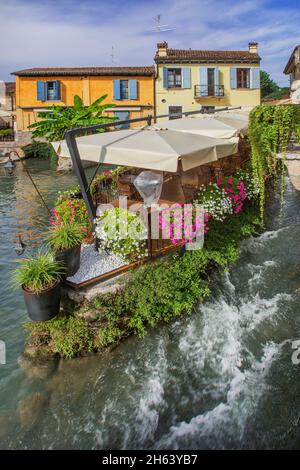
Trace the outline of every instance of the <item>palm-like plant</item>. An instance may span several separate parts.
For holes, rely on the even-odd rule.
[[[83,227],[79,224],[73,222],[71,223],[67,223],[55,226],[50,229],[46,236],[46,238],[50,246],[54,251],[58,251],[67,250],[76,247],[81,244],[84,237]]]
[[[85,106],[81,98],[75,94],[73,107],[58,106],[54,105],[47,108],[50,112],[46,113],[38,113],[39,121],[27,127],[33,130],[33,138],[44,137],[50,142],[60,140],[62,140],[66,131],[78,127],[83,127],[102,123],[113,122],[117,119],[115,117],[103,116],[102,114],[105,109],[114,107],[114,104],[100,104],[106,99],[107,95],[102,96],[88,106]]]
[[[15,270],[14,274],[13,283],[15,287],[21,286],[26,290],[33,293],[38,294],[47,289],[49,289],[59,282],[64,270],[63,264],[54,259],[54,256],[50,253],[37,253],[39,254],[35,257],[19,260],[20,266]]]

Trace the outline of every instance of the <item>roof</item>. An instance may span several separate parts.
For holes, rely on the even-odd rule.
[[[210,62],[217,63],[260,63],[260,56],[256,53],[252,53],[248,51],[229,51],[221,50],[219,51],[207,50],[177,49],[166,49],[166,56],[159,56],[157,52],[154,59],[156,63],[177,62],[189,62],[206,63]]]
[[[6,94],[15,93],[15,91],[16,87],[15,82],[5,82],[5,84]]]
[[[298,48],[299,48],[300,51],[300,45],[296,45],[294,49],[283,71],[284,74],[288,74],[291,73],[291,70],[294,63],[295,53]]]
[[[43,76],[108,76],[106,75],[115,76],[153,76],[155,72],[154,66],[122,66],[118,67],[57,67],[37,68],[33,68],[21,70],[12,73],[12,75],[22,76],[26,77]]]

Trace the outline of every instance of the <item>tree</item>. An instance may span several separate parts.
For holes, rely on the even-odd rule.
[[[276,83],[276,82],[271,79],[269,74],[261,69],[260,73],[261,93],[261,97],[263,98],[273,93],[278,92],[280,88]]]
[[[115,117],[103,116],[102,114],[105,109],[115,107],[111,104],[99,105],[106,99],[107,95],[102,96],[88,106],[84,105],[82,100],[78,95],[74,95],[74,107],[54,106],[46,108],[50,111],[46,113],[38,113],[39,121],[27,127],[33,130],[33,138],[44,137],[50,142],[63,139],[66,131],[77,127],[81,127],[110,122],[114,122],[116,119]]]

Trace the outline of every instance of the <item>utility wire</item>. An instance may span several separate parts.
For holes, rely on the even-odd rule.
[[[28,169],[19,155],[17,151],[13,150],[9,153],[9,160],[11,160],[11,154],[16,154],[23,167],[29,178],[35,189],[43,204],[46,208],[50,215],[51,213],[51,212],[46,202],[38,188],[33,179]]]

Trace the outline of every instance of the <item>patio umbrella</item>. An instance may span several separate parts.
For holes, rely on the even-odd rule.
[[[234,113],[230,114],[229,113],[224,115],[220,113],[215,116],[215,119],[226,124],[231,126],[238,130],[243,135],[247,134],[248,126],[248,117],[245,117],[241,115],[233,114]]]
[[[235,137],[238,135],[237,129],[233,127],[218,120],[212,118],[202,119],[195,119],[181,118],[167,121],[163,121],[153,125],[153,128],[160,129],[168,129],[170,130],[188,133],[202,135],[215,138],[228,139]]]
[[[3,110],[0,109],[0,118],[2,118],[11,117],[12,115],[13,114],[9,111]]]
[[[218,139],[168,130],[156,130],[147,128],[136,130],[132,129],[101,133],[76,138],[80,159],[100,163],[128,166],[147,169],[171,172],[179,171],[179,161],[181,161],[183,171],[216,161],[220,158],[228,156],[237,152],[237,142]],[[51,143],[57,154],[66,157],[70,156],[69,150],[65,141]]]

